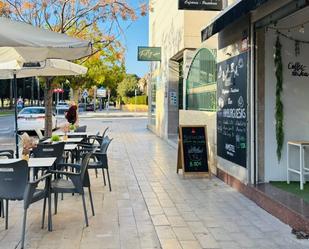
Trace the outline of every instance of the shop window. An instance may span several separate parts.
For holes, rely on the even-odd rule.
[[[190,110],[211,111],[216,112],[216,79],[217,75],[216,62],[216,50],[210,50],[202,47],[196,55],[193,60],[190,67],[186,83],[186,109]]]

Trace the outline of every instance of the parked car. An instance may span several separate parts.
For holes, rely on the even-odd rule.
[[[39,129],[43,131],[44,131],[45,127],[45,107],[26,107],[21,110],[18,115],[18,121],[17,119],[18,125],[18,131],[34,131],[35,129]],[[53,114],[52,119],[52,125],[53,129],[57,129],[57,122],[55,114]]]
[[[94,104],[93,104],[90,103],[86,105],[86,111],[94,111]]]
[[[86,106],[86,111],[94,111],[94,105],[91,103],[87,103]],[[80,112],[84,112],[85,110],[85,103],[79,103],[78,107]]]
[[[58,103],[56,107],[56,113],[59,114],[63,114],[68,111],[69,107],[69,106],[66,102],[62,102],[62,101]]]

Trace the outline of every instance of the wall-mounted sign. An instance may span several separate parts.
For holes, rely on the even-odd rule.
[[[183,10],[200,10],[217,11],[221,11],[222,9],[222,0],[178,0],[178,9]]]
[[[288,64],[288,68],[291,72],[291,75],[297,77],[309,77],[309,74],[307,70],[307,66],[304,65],[299,62],[291,62]]]
[[[161,47],[138,47],[138,61],[161,61]]]
[[[247,89],[248,73],[247,62],[248,52],[245,52],[220,63],[218,63],[217,96],[218,105],[217,118],[217,152],[218,156],[246,168],[247,160]]]

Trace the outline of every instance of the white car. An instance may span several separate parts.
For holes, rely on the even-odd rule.
[[[19,112],[18,117],[17,124],[18,122],[18,131],[33,131],[37,129],[44,131],[45,127],[45,107],[26,107]],[[53,129],[57,129],[57,121],[55,116],[53,113],[52,120],[52,125]]]
[[[69,107],[69,105],[65,102],[59,102],[56,107],[56,111],[57,115],[62,114],[63,114],[68,111]]]

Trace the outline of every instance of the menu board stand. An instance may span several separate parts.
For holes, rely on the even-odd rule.
[[[179,173],[179,169],[182,169],[183,174],[184,178],[186,176],[211,177],[211,172],[209,168],[208,159],[207,132],[206,126],[200,125],[196,126],[180,126],[179,129],[178,154],[177,157],[177,174]]]

